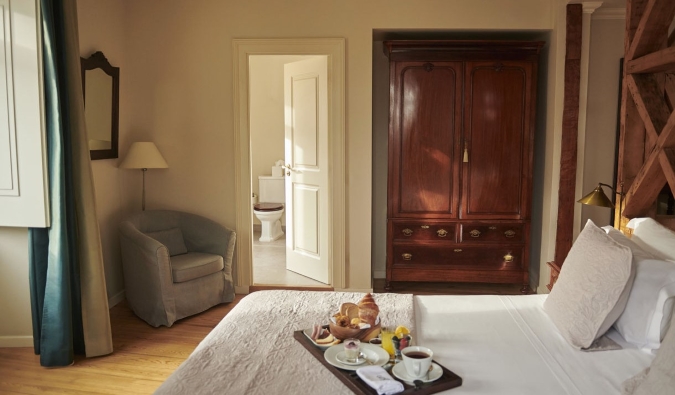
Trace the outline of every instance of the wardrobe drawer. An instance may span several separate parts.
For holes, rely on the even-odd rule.
[[[405,241],[409,240],[420,241],[443,241],[456,242],[456,224],[449,222],[412,221],[391,221],[392,239],[396,241]]]
[[[517,243],[524,242],[525,238],[525,225],[521,223],[509,224],[488,224],[482,223],[478,224],[464,223],[460,225],[460,243],[470,243],[474,242],[479,243],[491,242],[502,243]]]
[[[435,266],[459,269],[504,270],[513,270],[521,268],[523,257],[523,246],[498,246],[487,248],[483,247],[445,246],[429,245],[395,244],[393,248],[393,266],[408,266],[412,271],[417,267],[424,267]]]

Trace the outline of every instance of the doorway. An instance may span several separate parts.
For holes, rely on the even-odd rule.
[[[328,135],[327,143],[328,149],[326,167],[329,173],[328,218],[321,223],[327,224],[327,245],[320,251],[328,257],[328,286],[340,291],[345,288],[345,266],[344,245],[345,213],[344,106],[344,39],[281,39],[259,40],[259,39],[233,40],[234,58],[233,70],[234,82],[235,154],[237,233],[235,276],[235,292],[240,293],[248,293],[248,287],[254,284],[253,252],[254,244],[253,213],[251,203],[253,189],[251,123],[251,83],[250,66],[252,57],[263,55],[285,55],[304,56],[323,55],[327,60],[328,86],[327,103]],[[270,166],[282,157],[270,161]]]
[[[254,211],[253,224],[252,276],[254,285],[273,285],[295,287],[328,287],[328,254],[320,254],[327,244],[328,231],[315,225],[326,222],[328,205],[318,206],[311,198],[323,194],[319,200],[327,202],[328,182],[327,167],[326,71],[326,55],[250,55],[249,60],[249,116],[252,200],[254,207],[276,207],[275,211]],[[302,198],[310,198],[300,204],[289,204]],[[308,185],[318,193],[307,193]],[[302,231],[310,234],[304,238]],[[314,187],[323,184],[322,188]]]

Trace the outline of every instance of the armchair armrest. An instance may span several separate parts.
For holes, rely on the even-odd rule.
[[[168,249],[163,244],[139,231],[131,222],[125,221],[119,226],[123,268],[125,281],[125,292],[133,310],[138,311],[164,311],[166,307],[171,306],[175,303],[171,289],[172,282],[172,274]],[[156,306],[163,306],[159,310]],[[160,324],[150,323],[156,326]]]

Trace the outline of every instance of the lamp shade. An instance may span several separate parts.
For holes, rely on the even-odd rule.
[[[578,202],[587,205],[614,208],[614,205],[604,192],[601,185],[598,185],[593,191],[581,198]]]
[[[153,142],[134,142],[131,146],[126,156],[120,165],[119,168],[136,169],[163,168],[168,168],[168,165],[156,146]]]

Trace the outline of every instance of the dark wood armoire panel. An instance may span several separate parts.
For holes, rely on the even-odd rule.
[[[391,291],[393,281],[436,281],[521,283],[523,292],[528,292],[532,163],[537,61],[542,42],[488,41],[388,41],[384,46],[390,60],[390,105],[387,244],[387,290]]]
[[[459,153],[458,143],[459,135],[458,131],[461,112],[457,111],[462,92],[461,77],[463,72],[461,63],[441,62],[398,62],[394,70],[395,80],[393,117],[397,119],[396,130],[392,130],[393,142],[390,152],[394,155],[394,165],[390,172],[390,196],[394,197],[391,215],[409,216],[414,215],[429,215],[453,218],[457,216],[459,189],[459,168],[455,159]]]
[[[492,61],[494,62],[466,62],[465,108],[465,135],[468,157],[465,167],[462,202],[463,202],[461,217],[469,219],[521,219],[528,215],[525,198],[530,188],[529,149],[530,132],[529,111],[532,71],[532,62]]]

